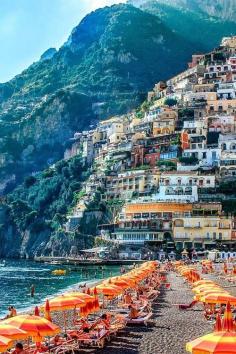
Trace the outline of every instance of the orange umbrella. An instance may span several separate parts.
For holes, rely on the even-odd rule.
[[[235,354],[236,352],[236,333],[234,332],[226,332],[220,331],[222,332],[215,332],[211,333],[187,343],[186,346],[186,350],[193,354]]]
[[[80,307],[85,305],[85,301],[74,296],[61,295],[54,298],[49,301],[50,311],[61,311],[73,309],[77,307]]]
[[[46,336],[51,336],[61,332],[60,328],[44,318],[38,316],[30,315],[19,315],[14,317],[13,317],[3,321],[2,323],[9,324],[26,332],[30,336],[37,339],[35,340],[38,341],[43,337]]]
[[[28,336],[27,332],[24,331],[16,327],[6,323],[1,323],[0,321],[0,336],[3,336],[9,338],[13,340],[20,339],[26,339]]]
[[[108,280],[110,281],[105,281],[102,283],[107,284],[113,285],[113,284],[119,287],[126,289],[130,287],[130,284],[125,280],[121,278],[117,277],[118,278],[112,278]]]
[[[11,339],[0,335],[0,351],[3,352],[5,351],[12,346],[13,342],[13,340]]]
[[[66,293],[65,296],[74,297],[78,298],[83,301],[86,302],[86,303],[94,300],[94,297],[88,294],[80,292],[68,292],[70,293]]]
[[[234,329],[234,324],[231,309],[230,303],[228,302],[226,306],[222,323],[223,330],[226,331],[233,331]]]
[[[215,294],[213,295],[208,295],[204,297],[203,298],[203,302],[210,304],[217,304],[215,303],[221,304],[225,304],[229,302],[230,304],[235,305],[236,305],[236,297],[234,297],[228,294],[222,294],[224,295],[218,294],[220,295]]]
[[[113,285],[103,284],[98,284],[100,285],[96,286],[97,292],[107,296],[115,296],[121,294],[123,291],[123,289],[117,286]]]
[[[216,322],[214,328],[215,331],[217,332],[222,331],[222,323],[220,313],[217,313],[216,318]]]
[[[45,308],[44,310],[45,314],[44,316],[48,321],[52,321],[50,313],[50,309],[49,300],[47,299],[45,304]]]

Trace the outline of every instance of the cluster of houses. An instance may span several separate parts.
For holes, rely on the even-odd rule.
[[[177,252],[195,252],[225,247],[232,250],[236,239],[236,221],[233,216],[225,213],[221,202],[227,198],[218,187],[223,183],[236,184],[236,37],[223,38],[219,47],[207,54],[193,55],[187,70],[165,82],[158,82],[152,91],[148,93],[148,98],[139,111],[101,121],[96,128],[75,134],[73,146],[65,152],[65,159],[80,153],[91,169],[91,175],[84,184],[83,191],[76,207],[68,219],[67,227],[69,231],[77,226],[86,211],[89,203],[99,194],[100,201],[105,204],[120,203],[120,210],[109,223],[100,226],[99,231],[104,240],[118,247],[120,257],[154,257],[166,254],[173,255]],[[232,201],[236,196],[230,195]]]

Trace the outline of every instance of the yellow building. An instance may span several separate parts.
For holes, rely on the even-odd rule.
[[[178,113],[175,111],[171,109],[165,109],[164,111],[160,113],[153,123],[153,136],[171,134],[175,132],[175,124],[178,117]]]
[[[177,248],[193,248],[197,249],[202,248],[211,248],[215,246],[217,242],[230,242],[232,238],[232,219],[224,216],[214,215],[216,216],[196,216],[176,218],[173,219],[173,235],[175,243]]]

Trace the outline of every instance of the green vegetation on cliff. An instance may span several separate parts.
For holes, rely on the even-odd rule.
[[[51,50],[37,62],[8,82],[0,85],[0,148],[1,154],[0,179],[6,184],[11,180],[13,184],[19,183],[29,173],[41,170],[61,158],[69,138],[73,136],[74,132],[89,128],[96,121],[114,114],[124,113],[138,106],[143,100],[147,92],[159,79],[166,79],[184,69],[192,54],[197,51],[211,48],[220,37],[235,32],[236,25],[229,23],[222,25],[220,21],[208,21],[208,17],[201,18],[191,12],[180,12],[167,6],[145,8],[144,11],[129,5],[120,4],[98,10],[85,17],[73,31],[68,40],[58,51]]]

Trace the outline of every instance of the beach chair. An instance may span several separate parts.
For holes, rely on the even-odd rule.
[[[117,314],[118,315],[114,315],[114,317],[111,322],[109,329],[110,336],[111,335],[116,335],[117,333],[117,332],[122,330],[126,327],[127,323],[127,318],[126,316]]]
[[[153,314],[154,313],[150,312],[144,315],[134,319],[128,318],[127,320],[127,324],[130,325],[143,325],[148,326],[149,321],[151,318]]]
[[[91,331],[88,333],[79,333],[77,337],[77,340],[80,346],[85,347],[83,346],[87,347],[87,346],[95,348],[104,348],[104,346],[107,339],[109,341],[110,339],[109,334],[110,336],[109,330],[103,329],[100,330],[95,331]]]

